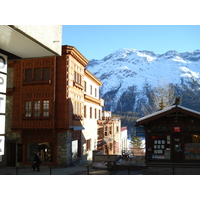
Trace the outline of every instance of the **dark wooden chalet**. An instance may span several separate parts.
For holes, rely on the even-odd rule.
[[[147,164],[154,163],[200,163],[200,112],[199,112],[180,106],[175,105],[159,111],[141,118],[136,121],[136,127],[144,127],[146,142],[146,160]]]

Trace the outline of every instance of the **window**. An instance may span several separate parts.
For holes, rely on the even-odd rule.
[[[92,95],[92,85],[90,85],[90,95]]]
[[[86,140],[86,151],[92,150],[91,149],[91,139],[87,139],[89,140]]]
[[[50,115],[50,101],[48,100],[45,100],[41,101],[33,101],[33,103],[32,105],[32,101],[25,101],[25,117],[31,117],[33,115],[35,117],[49,117]],[[33,105],[33,107],[31,106]],[[32,110],[33,109],[33,112]]]
[[[87,92],[87,83],[88,82],[84,81],[84,91]]]
[[[50,101],[46,100],[44,101],[43,102],[43,116],[45,117],[49,117],[49,102]]]
[[[78,157],[78,140],[74,140],[76,141],[72,141],[72,159],[74,159]]]
[[[84,107],[84,115],[85,119],[87,116],[86,115],[87,111],[87,107],[85,105]]]
[[[41,68],[34,68],[34,81],[41,81]]]
[[[31,101],[26,101],[25,104],[25,116],[27,117],[31,117]]]
[[[104,135],[107,136],[107,125],[105,128],[105,131]]]
[[[116,129],[117,132],[119,132],[119,126],[117,126]]]
[[[39,117],[40,115],[40,101],[34,101],[34,115],[35,117]]]
[[[25,72],[25,81],[27,82],[31,82],[32,80],[32,68],[28,69],[26,69]]]
[[[74,114],[79,115],[81,115],[81,104],[82,106],[81,102],[75,101],[74,104]]]
[[[92,118],[92,107],[90,107],[90,118]]]
[[[81,79],[81,74],[80,74],[75,71],[74,72],[74,81],[79,84],[81,85],[81,83],[82,77]]]
[[[40,82],[44,81],[46,82],[50,80],[50,67],[46,67],[42,68],[43,67],[38,68],[38,67],[36,68],[29,68],[25,69],[25,82],[38,82],[42,83]]]
[[[101,110],[99,108],[99,119],[101,119]]]
[[[97,97],[97,88],[95,88],[95,97]]]
[[[95,107],[95,120],[97,117],[97,109]]]
[[[200,134],[189,134],[185,135],[185,140],[184,151],[185,159],[188,160],[200,160]]]
[[[48,67],[44,67],[43,70],[43,81],[49,81],[50,79],[50,68]]]

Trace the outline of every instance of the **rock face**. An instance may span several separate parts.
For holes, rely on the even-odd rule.
[[[141,106],[147,106],[151,103],[150,96],[153,90],[154,90],[160,86],[166,87],[166,85],[171,86],[168,88],[174,88],[176,96],[182,96],[182,103],[181,105],[195,110],[200,111],[200,102],[199,98],[200,92],[200,50],[190,52],[180,53],[176,51],[169,51],[164,54],[156,54],[151,51],[143,51],[139,50],[122,48],[114,52],[100,60],[91,60],[86,68],[95,75],[103,84],[100,92],[101,96],[105,101],[105,110],[116,112],[125,112],[129,111],[133,112],[137,112],[139,116],[142,116]]]

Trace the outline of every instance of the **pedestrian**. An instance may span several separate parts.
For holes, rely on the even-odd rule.
[[[40,166],[41,162],[39,153],[38,151],[35,155],[34,159],[35,167],[33,167],[33,170],[34,172],[36,167],[38,172],[39,170],[40,172]]]

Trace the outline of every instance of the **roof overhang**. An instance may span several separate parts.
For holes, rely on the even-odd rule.
[[[200,112],[195,111],[191,109],[186,108],[181,106],[177,106],[175,105],[170,107],[169,107],[165,109],[159,111],[146,116],[141,118],[136,121],[136,126],[143,125],[159,118],[170,115],[170,114],[175,112],[184,113],[184,114],[192,116],[200,119]]]
[[[46,57],[57,56],[61,55],[61,37],[62,27],[57,27],[33,26],[21,26],[21,30],[19,26],[7,25],[1,25],[0,28],[0,53],[4,54],[8,56],[8,60],[24,59],[29,58],[33,58]],[[59,49],[58,44],[60,47],[60,51],[59,53]]]

